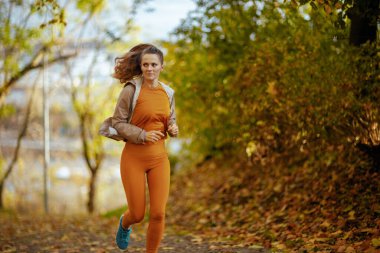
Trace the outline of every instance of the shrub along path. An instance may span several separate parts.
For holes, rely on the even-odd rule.
[[[106,218],[98,216],[66,217],[57,216],[17,215],[2,212],[0,215],[0,252],[109,252],[120,252],[114,241],[114,237],[118,222],[118,218]],[[269,252],[263,249],[238,247],[219,242],[206,242],[203,238],[192,235],[172,231],[168,228],[161,245],[160,252],[186,253],[219,252],[256,253]],[[131,243],[129,250],[124,252],[144,252],[146,223],[134,226],[134,230]]]

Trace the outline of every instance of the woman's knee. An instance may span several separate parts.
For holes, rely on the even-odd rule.
[[[144,213],[142,212],[138,213],[132,212],[130,210],[129,215],[130,213],[130,218],[132,223],[140,223],[144,218]]]
[[[163,222],[165,219],[165,212],[151,212],[150,216],[150,220],[154,222]]]

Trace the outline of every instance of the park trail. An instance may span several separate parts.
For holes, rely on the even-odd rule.
[[[146,222],[134,226],[134,230],[131,236],[131,243],[129,249],[124,251],[118,249],[115,243],[115,234],[118,223],[118,218],[106,218],[99,216],[75,216],[70,217],[57,215],[20,215],[0,213],[0,252],[15,252],[19,253],[40,252],[60,252],[75,253],[94,252],[98,253],[105,252],[145,252],[145,238]],[[252,247],[250,248],[233,245],[227,243],[209,241],[199,236],[174,231],[173,229],[167,228],[159,250],[160,253],[204,253],[208,252],[213,253],[267,253],[269,251],[259,247]]]

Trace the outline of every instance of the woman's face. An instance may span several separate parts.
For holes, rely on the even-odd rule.
[[[141,68],[143,76],[146,80],[148,80],[153,81],[158,79],[161,71],[163,70],[163,66],[161,63],[159,56],[155,54],[144,54],[142,57],[141,64]]]

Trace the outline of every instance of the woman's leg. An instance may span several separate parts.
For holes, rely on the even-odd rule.
[[[123,229],[127,229],[130,225],[141,222],[143,220],[145,213],[145,171],[142,163],[138,159],[134,159],[133,156],[129,156],[124,149],[121,157],[120,170],[122,181],[126,195],[127,200],[128,204],[128,210],[124,214],[122,222]]]
[[[147,235],[146,253],[154,253],[158,252],[158,248],[164,231],[165,221],[165,209],[168,198],[169,193],[170,175],[170,166],[168,158],[166,156],[163,158],[155,160],[153,166],[149,167],[151,168],[147,173],[147,177],[149,190],[150,200],[150,217],[148,230]]]

